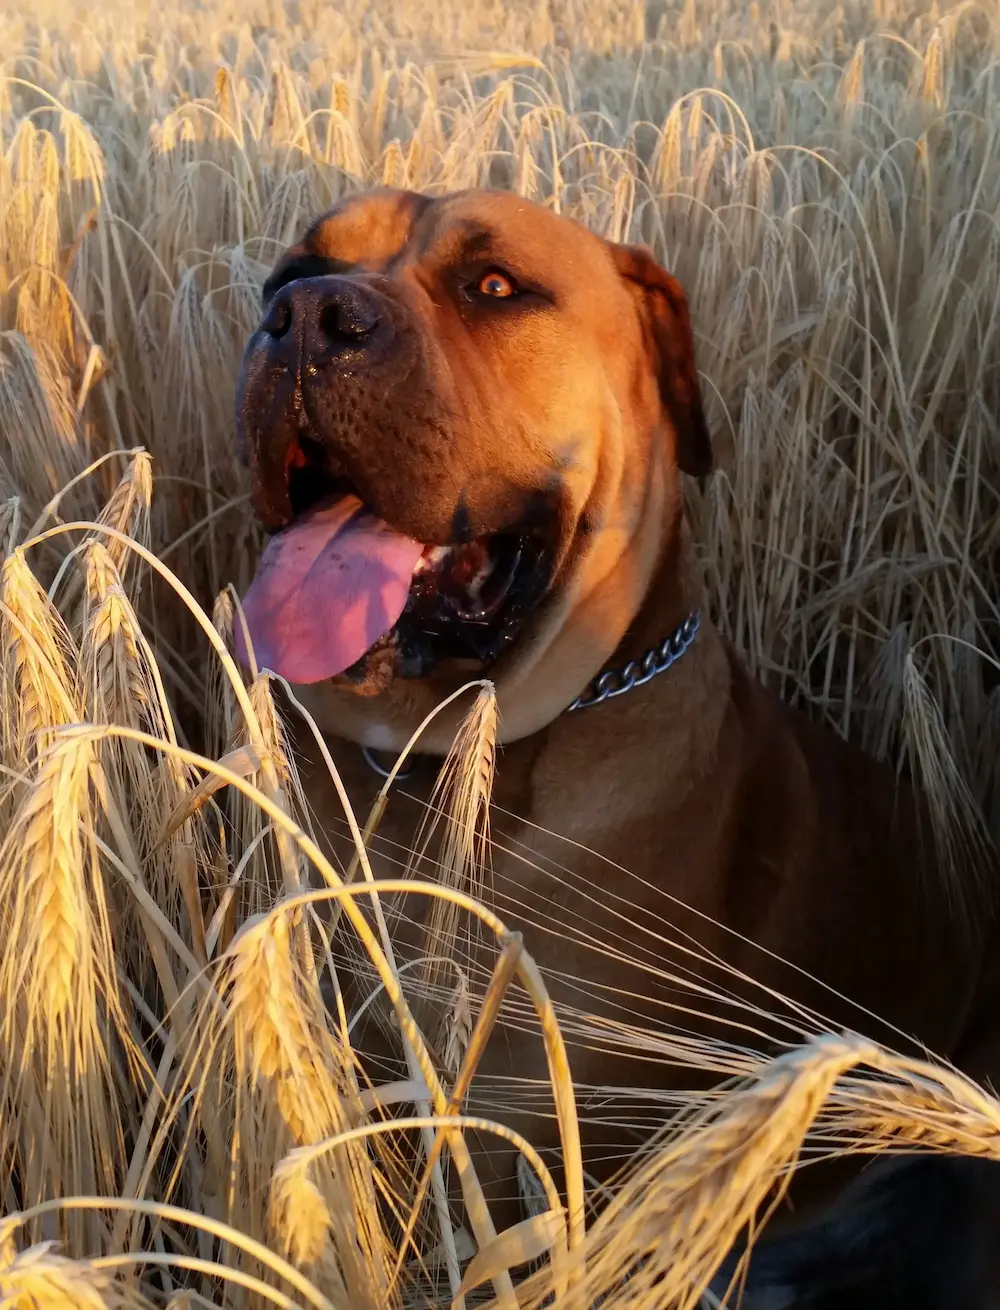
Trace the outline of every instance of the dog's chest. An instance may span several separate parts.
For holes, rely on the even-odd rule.
[[[441,817],[434,832],[427,831],[439,764],[426,757],[391,788],[388,803],[367,843],[371,867],[376,879],[407,877],[471,895],[508,929],[522,933],[526,948],[550,978],[597,979],[635,995],[650,990],[641,961],[663,957],[663,933],[674,934],[664,915],[674,918],[680,911],[665,902],[661,883],[665,872],[676,870],[674,894],[694,896],[700,860],[684,857],[684,836],[662,810],[662,788],[653,769],[624,771],[621,762],[595,753],[570,765],[554,766],[566,754],[539,739],[509,747],[499,758],[489,820],[489,846],[486,861],[442,859],[447,820]],[[430,951],[448,955],[466,970],[473,992],[484,985],[497,955],[495,934],[466,909],[454,916],[448,943],[429,941],[428,924],[445,902],[415,891],[383,897],[397,953],[415,958]],[[321,762],[310,756],[302,765],[315,820],[340,870],[351,865],[355,847],[332,782]],[[329,743],[360,829],[365,829],[384,781],[354,745]]]
[[[502,905],[534,888],[550,902],[565,900],[570,885],[605,885],[614,866],[618,835],[623,829],[654,828],[659,838],[668,839],[669,816],[661,813],[655,826],[648,823],[649,816],[663,810],[661,788],[653,770],[624,770],[619,762],[599,755],[553,767],[553,752],[539,739],[500,750],[492,788],[489,818],[489,850],[484,869],[477,859],[468,865],[486,873],[486,884],[468,888],[500,913]],[[462,807],[448,791],[434,793],[441,761],[424,756],[397,775],[369,843],[369,855],[376,878],[397,878],[409,874],[429,881],[448,873],[440,867],[441,842],[450,823],[462,822]],[[321,836],[345,868],[353,854],[353,839],[333,782],[315,751],[306,750],[301,757],[302,778]],[[357,826],[364,831],[386,778],[353,743],[335,741],[327,743],[352,806]],[[629,864],[634,869],[636,858],[647,853],[630,840]],[[374,757],[376,767],[390,766],[390,756]],[[659,839],[649,857],[656,859],[661,852]]]

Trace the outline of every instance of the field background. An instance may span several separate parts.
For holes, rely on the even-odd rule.
[[[300,832],[283,833],[268,804],[308,825],[266,678],[247,689],[222,657],[233,619],[226,586],[246,587],[257,545],[233,448],[232,391],[243,342],[257,315],[260,283],[278,251],[339,196],[364,185],[513,187],[616,238],[647,240],[687,288],[720,471],[689,498],[718,620],[767,683],[877,753],[914,769],[929,787],[959,901],[971,891],[976,852],[1000,831],[1000,49],[996,12],[986,5],[635,3],[593,0],[343,3],[96,4],[76,11],[44,0],[0,7],[0,529],[3,533],[0,914],[0,1161],[0,1212],[68,1195],[168,1199],[263,1240],[274,1254],[219,1245],[175,1216],[153,1225],[91,1209],[41,1213],[0,1232],[0,1291],[46,1285],[83,1305],[163,1303],[186,1260],[219,1260],[277,1284],[280,1252],[315,1280],[293,1304],[380,1305],[421,1298],[434,1280],[373,1200],[380,1186],[408,1194],[420,1249],[454,1277],[467,1220],[444,1204],[438,1183],[416,1200],[382,1130],[306,1157],[287,1153],[369,1122],[352,1054],[306,941],[320,931],[308,914],[272,911],[305,884]],[[711,1133],[743,1123],[747,1089],[655,1155],[656,1179],[689,1199],[670,1264],[677,1305],[694,1305],[747,1204],[712,1172]],[[646,1240],[636,1226],[653,1182],[641,1175],[593,1240],[590,1273],[617,1304],[642,1305],[644,1277],[615,1282]],[[804,1132],[828,1083],[834,1098],[859,1051],[836,1044],[789,1052],[789,1087],[818,1078],[792,1117]],[[183,751],[223,758],[250,795],[184,801],[207,766]],[[919,1097],[865,1118],[853,1088],[859,1138],[916,1129]],[[163,1266],[149,1282],[110,1281],[121,1251],[140,1248]],[[418,1067],[391,1113],[443,1107]],[[538,1254],[574,1239],[544,1214],[518,1250]],[[97,527],[37,536],[61,523],[98,520],[152,549],[162,568]],[[950,1084],[967,1124],[993,1122],[995,1107]],[[191,1306],[244,1295],[204,1275]],[[796,1134],[773,1142],[775,1168],[795,1150]],[[746,1051],[712,1064],[752,1075]],[[289,1235],[310,1214],[313,1245]],[[719,1227],[698,1225],[708,1193]]]

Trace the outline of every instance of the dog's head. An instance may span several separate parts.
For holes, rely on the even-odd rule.
[[[263,318],[247,347],[236,403],[240,451],[250,468],[253,508],[271,537],[244,605],[258,663],[312,690],[311,705],[323,725],[377,748],[398,746],[428,710],[459,683],[484,674],[495,680],[508,739],[536,730],[564,709],[613,652],[631,621],[681,514],[678,469],[701,476],[711,465],[685,297],[678,284],[641,248],[612,245],[574,223],[510,194],[470,191],[435,200],[409,192],[379,191],[350,198],[321,219],[282,257],[264,286]]]

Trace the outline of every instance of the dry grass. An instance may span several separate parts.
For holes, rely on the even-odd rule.
[[[540,1261],[521,1303],[649,1305],[695,1306],[726,1246],[800,1153],[906,1146],[1000,1156],[1000,1106],[955,1075],[849,1038],[822,1038],[822,1017],[790,1012],[773,996],[741,1011],[727,1047],[691,1038],[681,1005],[657,1033],[575,1009],[553,1010],[529,950],[546,908],[510,903],[525,943],[469,894],[490,874],[487,811],[496,727],[490,688],[480,686],[427,825],[446,832],[439,879],[418,884],[409,859],[382,889],[436,897],[423,987],[441,994],[448,1014],[444,1044],[421,1032],[403,994],[386,905],[372,892],[367,852],[391,788],[370,816],[344,815],[356,857],[339,869],[318,850],[269,677],[243,680],[231,657],[235,605],[257,546],[232,443],[232,384],[266,267],[306,220],[344,193],[375,180],[436,190],[479,183],[514,187],[615,237],[648,239],[688,288],[721,472],[690,499],[717,616],[763,679],[880,755],[909,762],[928,783],[957,898],[970,891],[969,854],[1000,827],[1000,132],[1000,31],[986,7],[882,0],[853,6],[567,0],[516,4],[367,0],[148,5],[101,0],[83,16],[40,0],[5,7],[0,98],[0,829],[0,1302],[19,1307],[390,1306],[514,1299],[509,1268]],[[595,1042],[711,1069],[734,1082],[657,1132],[585,1239],[577,1115],[566,1047]],[[497,1236],[467,1148],[467,1134],[499,1133],[509,1100],[551,1105],[554,1088],[569,1195],[525,1141],[535,1214],[519,1228]],[[552,1088],[498,1088],[496,1124],[463,1117],[465,1092],[502,1002],[506,1022],[530,1026],[545,1039]],[[408,1076],[378,1084],[353,1048],[346,973],[388,997]],[[694,1009],[705,990],[726,991],[727,973],[671,934],[666,901],[635,976],[661,974],[664,942],[689,959],[671,980]],[[462,967],[471,935],[498,944],[493,978],[471,978]],[[770,1067],[754,1054],[769,1023],[790,1048]],[[553,881],[574,878],[572,847]],[[590,945],[584,922],[559,930]],[[625,873],[614,894],[628,913]]]

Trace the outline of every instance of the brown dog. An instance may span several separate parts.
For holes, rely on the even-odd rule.
[[[991,1015],[975,1020],[983,946],[970,942],[926,853],[934,848],[909,791],[884,769],[785,707],[751,678],[705,616],[702,584],[682,514],[681,473],[703,476],[712,466],[684,294],[645,250],[614,245],[511,194],[468,192],[439,199],[386,190],[353,198],[319,221],[279,262],[264,289],[264,317],[247,350],[236,412],[257,515],[273,534],[245,603],[257,660],[295,683],[333,747],[360,816],[380,784],[359,751],[399,751],[428,711],[473,676],[494,681],[501,718],[492,881],[483,893],[544,968],[557,1001],[594,1016],[569,1053],[586,1129],[587,1171],[600,1180],[670,1104],[665,1094],[699,1081],[682,1034],[716,1035],[756,1049],[796,1038],[803,1012],[756,1017],[735,996],[775,1011],[774,989],[840,1023],[902,1046],[909,1037],[987,1077],[997,1073]],[[546,1082],[540,1043],[518,1033],[515,1016],[488,1052],[473,1091],[485,1113],[505,1099],[516,1124],[541,1147],[553,1141],[551,1113],[532,1090]],[[422,807],[394,802],[379,834],[376,873],[398,874]],[[793,1260],[761,1283],[773,1306],[782,1287],[804,1306],[815,1285]],[[467,701],[432,723],[420,746],[430,756],[447,751]],[[437,766],[425,755],[405,790],[427,802]],[[494,1196],[511,1193],[512,1157],[493,1151]],[[401,912],[401,939],[419,954],[419,914],[410,900]],[[336,802],[322,770],[314,771],[312,801],[324,817]],[[485,958],[472,944],[465,966],[476,981]],[[644,1111],[625,1095],[614,1088],[648,1089]]]

